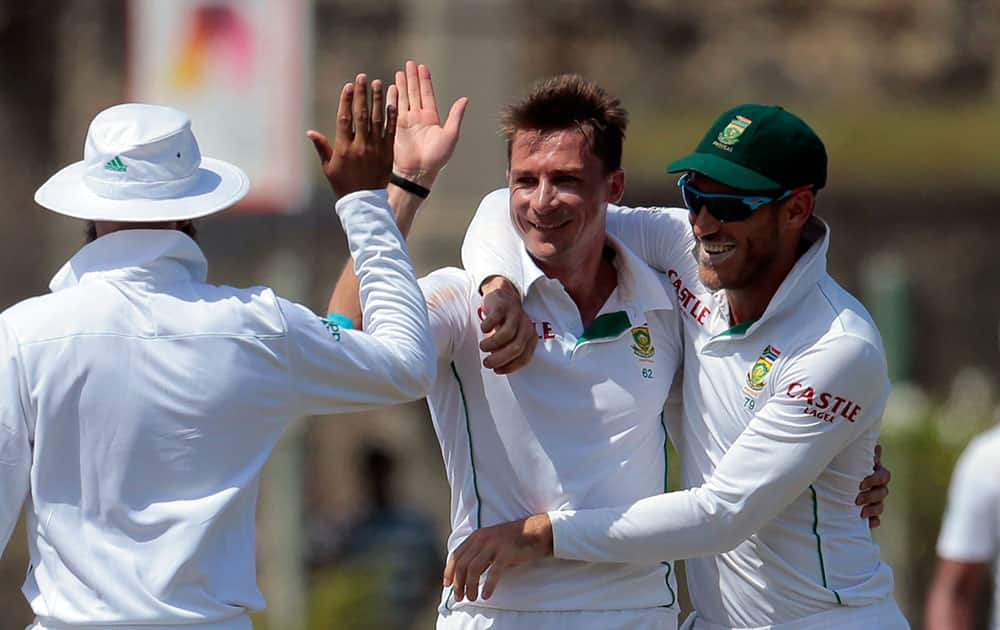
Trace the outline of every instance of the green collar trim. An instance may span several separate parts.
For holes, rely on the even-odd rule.
[[[627,314],[623,311],[602,314],[594,319],[585,329],[577,341],[577,345],[587,342],[601,339],[614,338],[618,336],[631,327],[631,323]]]
[[[760,320],[756,319],[749,320],[736,325],[720,333],[715,336],[731,336],[743,334],[755,323]]]

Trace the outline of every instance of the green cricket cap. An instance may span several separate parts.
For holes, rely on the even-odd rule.
[[[802,119],[778,106],[751,104],[743,104],[726,111],[714,123],[692,153],[671,163],[666,172],[692,171],[706,176],[734,188],[750,191],[788,190],[808,185],[818,189],[826,185],[827,157],[824,145],[816,134]]]

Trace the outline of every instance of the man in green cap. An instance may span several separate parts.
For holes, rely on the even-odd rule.
[[[670,279],[683,317],[683,413],[666,421],[681,458],[683,489],[612,508],[553,511],[474,532],[450,557],[445,579],[474,596],[481,576],[486,573],[483,595],[488,596],[508,568],[544,557],[593,562],[635,562],[684,558],[695,611],[686,628],[907,628],[907,623],[892,598],[892,570],[880,560],[866,520],[859,518],[854,495],[868,473],[889,388],[884,351],[877,328],[863,306],[836,283],[825,271],[830,228],[813,213],[817,193],[826,183],[827,157],[822,141],[804,121],[779,107],[749,104],[723,112],[691,154],[671,164],[667,171],[682,173],[678,184],[687,209],[636,209],[608,207],[608,231]],[[492,208],[481,208],[463,248],[464,264],[478,281],[494,276],[513,277],[510,220],[494,192]]]

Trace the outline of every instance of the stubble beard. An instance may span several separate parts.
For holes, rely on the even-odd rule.
[[[777,246],[779,234],[776,221],[766,231],[770,233],[761,239],[749,240],[740,247],[745,248],[745,253],[738,253],[745,259],[732,274],[720,274],[718,270],[703,264],[700,255],[700,244],[697,240],[691,252],[698,265],[699,278],[703,286],[713,292],[721,290],[741,290],[751,287],[759,278],[766,277],[768,270],[774,263],[777,257]],[[768,241],[772,246],[764,252],[754,244]]]

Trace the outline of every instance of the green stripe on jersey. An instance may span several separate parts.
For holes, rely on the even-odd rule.
[[[603,314],[594,319],[585,329],[577,341],[577,345],[590,341],[616,337],[631,327],[631,323],[627,314],[623,311]]]
[[[470,465],[472,473],[473,488],[476,500],[476,528],[481,528],[481,513],[482,503],[478,487],[475,465],[470,423],[468,407],[463,385],[454,362],[451,362],[451,368],[459,387],[465,418],[465,422],[470,454]]]
[[[753,319],[736,325],[720,333],[715,336],[731,336],[744,334],[749,328],[751,326],[759,320]]]
[[[818,530],[818,501],[816,492],[812,484],[809,488],[811,492],[814,518],[813,527],[813,532],[817,542],[817,548],[819,559],[819,563],[823,587],[832,591],[836,598],[838,605],[843,605],[839,593],[835,590],[829,588],[826,575],[824,559],[822,547],[821,537]]]

